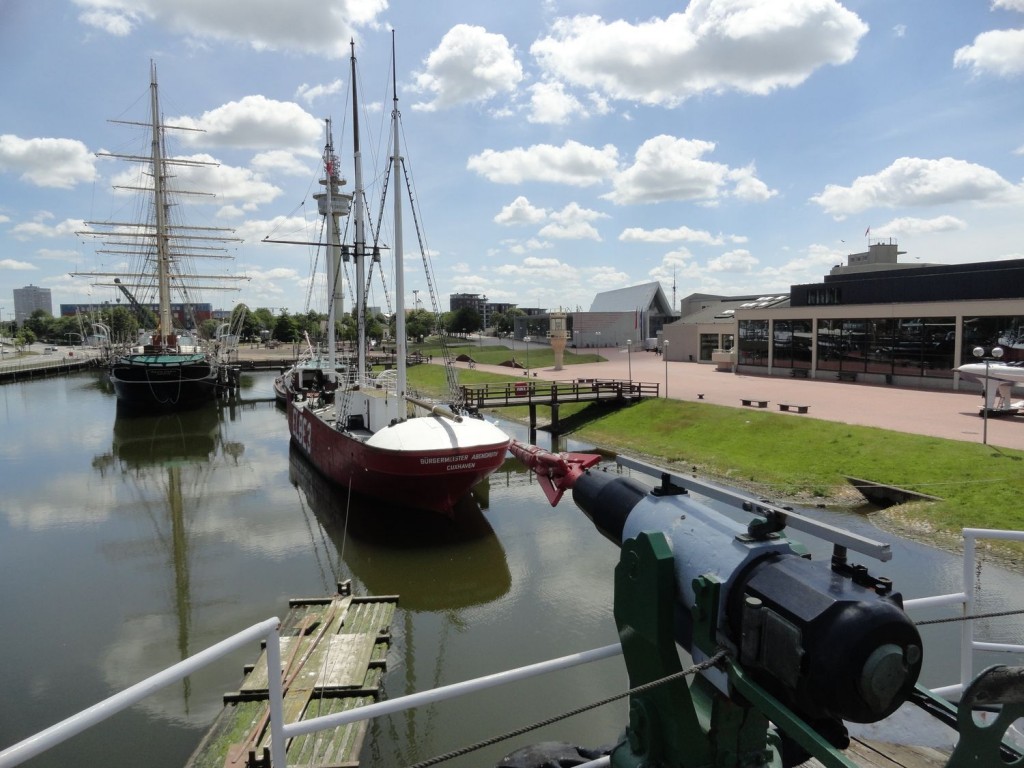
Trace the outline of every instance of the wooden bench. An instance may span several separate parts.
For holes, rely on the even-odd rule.
[[[809,374],[808,369],[804,368],[792,368],[790,371],[790,375],[795,378],[798,377],[808,378]]]
[[[749,406],[761,408],[766,408],[768,404],[769,400],[765,400],[750,398],[741,398],[741,403],[745,406]]]
[[[795,411],[798,413],[804,414],[808,412],[809,407],[808,405],[804,405],[785,403],[779,403],[779,411]]]
[[[857,372],[851,371],[838,371],[836,375],[838,380],[856,381],[857,377]]]

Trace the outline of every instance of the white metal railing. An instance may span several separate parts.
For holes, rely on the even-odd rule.
[[[458,697],[462,695],[609,658],[623,653],[618,643],[429,690],[331,715],[285,724],[282,705],[283,695],[281,675],[268,674],[268,700],[271,735],[271,766],[286,766],[285,743],[290,738]],[[270,618],[236,634],[217,644],[0,752],[0,768],[11,768],[28,760],[129,707],[170,684],[174,683],[247,644],[262,639],[266,641],[268,669],[280,669],[279,619]]]
[[[114,715],[169,685],[175,683],[224,656],[257,640],[265,639],[269,669],[280,669],[279,620],[275,617],[252,626],[70,717],[0,752],[0,768],[7,768],[18,765]],[[270,694],[271,726],[274,754],[274,765],[284,766],[284,749],[277,756],[276,748],[284,743],[281,735],[282,715],[282,688],[280,675],[268,675]]]
[[[268,697],[272,766],[286,766],[284,743],[287,739],[433,703],[517,681],[613,657],[622,653],[621,645],[618,643],[397,698],[330,715],[284,724],[281,675],[268,674]],[[55,746],[247,644],[259,639],[266,640],[268,670],[281,668],[278,618],[269,618],[220,642],[211,647],[0,752],[0,768],[11,768]],[[940,696],[956,695],[969,683],[973,675],[972,662],[974,650],[1024,653],[1024,646],[974,641],[972,617],[975,605],[973,584],[977,539],[1024,540],[1024,531],[964,529],[963,588],[961,592],[906,600],[903,605],[907,610],[950,605],[962,605],[961,654],[960,683],[933,690]],[[595,767],[608,764],[599,760],[594,763]]]
[[[1015,653],[1024,653],[1024,645],[982,642],[974,639],[974,621],[970,618],[975,613],[974,580],[976,561],[976,543],[980,539],[1024,541],[1024,531],[967,528],[962,531],[964,542],[962,592],[905,600],[903,605],[906,610],[959,604],[962,608],[961,637],[960,682],[934,689],[935,694],[948,698],[960,694],[973,678],[973,653],[978,650]]]
[[[287,724],[283,729],[284,737],[290,738],[371,718],[403,711],[427,704],[448,700],[462,695],[545,674],[616,656],[622,653],[621,645],[616,643],[607,646],[477,678],[368,705],[351,710]]]
[[[97,358],[93,350],[74,348],[75,356],[68,356],[62,347],[61,352],[56,354],[16,355],[12,352],[5,351],[4,355],[0,357],[0,371],[7,373],[17,373],[62,367],[71,364],[78,364]]]

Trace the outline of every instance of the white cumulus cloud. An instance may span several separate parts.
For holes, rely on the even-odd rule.
[[[872,233],[879,237],[891,237],[903,235],[915,235],[939,232],[957,231],[966,229],[967,225],[962,219],[949,215],[944,215],[928,219],[909,217],[902,217],[896,218],[880,226],[872,228]]]
[[[525,196],[518,196],[513,202],[503,208],[493,219],[495,223],[507,226],[537,224],[546,219],[548,213],[544,209],[533,206]]]
[[[586,110],[581,102],[577,98],[567,91],[561,82],[544,82],[535,84],[530,87],[531,101],[531,106],[528,120],[533,123],[544,124],[566,124],[574,115],[586,116]]]
[[[2,134],[0,138],[0,173],[7,172],[19,174],[21,179],[39,187],[69,189],[82,182],[91,182],[96,179],[95,158],[82,142],[73,139],[53,138],[32,138],[26,139],[10,134]]]
[[[611,98],[673,106],[694,95],[732,90],[763,95],[782,87],[793,87],[805,81],[818,67],[848,63],[856,54],[858,44],[869,28],[860,18],[835,0],[692,0],[684,11],[634,24],[623,20],[609,22],[595,15],[558,19],[549,35],[535,42],[530,50],[550,78],[581,87],[598,90]]]
[[[986,167],[949,157],[930,159],[902,157],[878,173],[859,177],[849,186],[829,185],[810,200],[835,216],[844,216],[876,207],[927,206],[966,202],[989,203],[1010,203],[1024,199],[1024,188],[1006,181],[996,172]]]
[[[199,0],[72,0],[81,10],[78,18],[83,24],[115,36],[127,36],[147,24],[193,39],[237,42],[257,50],[280,51],[292,50],[337,57],[347,55],[349,40],[359,27],[379,24],[378,17],[388,6],[387,0],[291,0],[285,3],[274,0],[218,0],[214,2]]]
[[[972,44],[958,49],[954,55],[954,66],[970,68],[974,74],[990,73],[1002,77],[1012,77],[1024,74],[1024,28],[1010,30],[996,30],[985,32],[976,36]]]
[[[729,272],[744,273],[752,271],[758,264],[758,259],[745,249],[739,249],[725,253],[708,262],[707,269],[712,272]]]
[[[261,95],[250,95],[208,111],[197,118],[185,116],[169,119],[168,124],[198,129],[203,132],[182,132],[181,139],[189,143],[204,146],[224,146],[261,149],[306,148],[325,136],[323,122],[315,118],[295,103],[273,100]]]
[[[497,95],[514,91],[524,77],[522,66],[515,56],[515,51],[503,35],[488,32],[482,27],[458,24],[447,32],[437,48],[427,56],[424,70],[416,74],[415,83],[418,91],[431,94],[432,100],[413,104],[413,108],[429,111],[451,107],[459,104],[486,101]]]
[[[526,181],[543,181],[579,186],[589,186],[604,182],[616,172],[618,152],[614,146],[606,145],[600,149],[569,140],[560,147],[544,144],[502,151],[488,149],[468,159],[467,168],[495,183],[517,184]]]
[[[588,239],[597,241],[601,240],[600,234],[591,222],[608,217],[607,214],[583,208],[574,202],[567,205],[560,211],[555,212],[550,215],[550,223],[542,228],[538,234],[542,237],[549,237],[559,239]]]
[[[753,168],[733,169],[724,164],[706,160],[702,158],[716,148],[713,142],[660,135],[644,142],[636,152],[633,164],[616,175],[613,184],[613,192],[605,196],[618,204],[653,203],[671,200],[685,200],[715,202],[720,198],[731,194],[746,200],[763,200],[776,194],[754,176]],[[730,192],[730,182],[734,185]]]
[[[704,230],[696,230],[684,225],[677,228],[658,228],[651,230],[647,230],[640,228],[626,228],[619,236],[619,240],[625,242],[669,243],[678,242],[690,242],[708,245],[721,245],[727,241],[735,243],[746,242],[746,237],[731,235],[726,236],[721,234],[713,235],[709,232]]]

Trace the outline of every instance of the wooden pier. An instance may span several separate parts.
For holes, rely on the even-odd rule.
[[[285,722],[294,722],[352,709],[375,702],[379,694],[391,638],[390,627],[398,602],[397,596],[354,597],[345,589],[335,597],[289,600],[289,612],[281,626],[281,657]],[[185,766],[189,768],[250,768],[269,765],[269,719],[267,657],[264,649],[255,665],[246,666],[240,690],[224,695],[224,708]],[[292,739],[286,746],[288,766],[357,766],[369,722],[365,721]]]
[[[536,406],[551,407],[551,430],[557,433],[559,422],[559,406],[564,403],[589,402],[605,402],[622,405],[645,398],[659,396],[659,384],[609,379],[578,379],[568,382],[526,379],[519,381],[461,386],[464,401],[467,406],[478,410],[514,406],[529,406],[531,432],[536,429]]]

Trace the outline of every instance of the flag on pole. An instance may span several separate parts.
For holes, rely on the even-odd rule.
[[[867,237],[869,236],[870,232],[870,227],[869,225],[866,229],[864,236]]]
[[[635,307],[634,318],[634,328],[635,330],[638,326],[638,317],[639,309]]]

